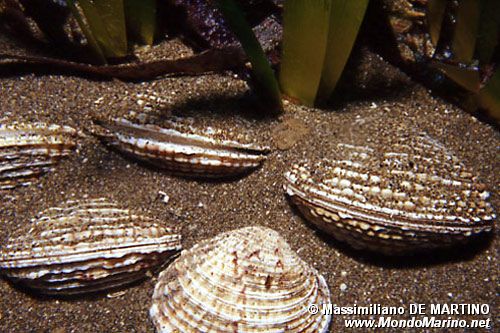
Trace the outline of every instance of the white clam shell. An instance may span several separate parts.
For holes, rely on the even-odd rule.
[[[101,128],[100,132],[95,134],[108,145],[134,158],[151,164],[176,174],[190,177],[207,178],[230,177],[242,174],[256,168],[262,164],[266,158],[269,148],[249,143],[243,143],[217,136],[208,129],[200,130],[182,123],[170,121],[166,123],[166,128],[148,124],[136,124],[124,119],[115,119],[110,122],[98,122]]]
[[[423,133],[391,138],[383,145],[370,147],[339,144],[333,158],[313,163],[306,162],[295,165],[286,174],[285,190],[307,219],[339,240],[349,243],[356,248],[367,248],[389,254],[397,254],[446,246],[463,241],[477,234],[490,231],[496,216],[491,205],[487,200],[489,195],[485,188],[462,162],[441,144]]]
[[[150,315],[159,333],[182,332],[326,332],[331,318],[320,313],[312,314],[307,311],[309,305],[316,304],[321,308],[322,304],[330,302],[329,290],[324,279],[317,271],[302,260],[298,256],[278,233],[270,229],[261,227],[248,227],[221,234],[215,238],[203,241],[186,251],[164,271],[160,275],[154,293]]]
[[[12,124],[0,124],[0,190],[5,190],[12,189],[18,186],[26,186],[32,183],[36,178],[45,173],[51,171],[56,163],[61,159],[67,156],[76,148],[78,132],[71,127],[38,123],[27,124],[21,123],[16,123]]]
[[[74,294],[99,291],[124,285],[145,277],[147,272],[162,264],[176,251],[181,249],[180,236],[174,230],[151,218],[133,213],[101,198],[82,201],[70,201],[58,207],[51,208],[43,212],[27,226],[29,230],[21,230],[20,235],[10,239],[0,252],[0,272],[9,278],[41,293],[48,294]]]

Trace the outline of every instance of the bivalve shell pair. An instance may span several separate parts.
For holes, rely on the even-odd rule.
[[[33,221],[20,231],[19,236],[11,238],[0,252],[0,272],[10,279],[43,294],[75,294],[100,291],[125,285],[145,277],[147,272],[163,264],[172,254],[181,249],[180,236],[171,228],[151,218],[133,213],[101,198],[81,201],[70,201],[59,207],[51,208],[41,213]]]
[[[0,124],[0,190],[5,190],[14,188],[18,186],[25,186],[31,184],[36,178],[45,173],[51,171],[56,163],[61,159],[67,156],[76,148],[78,132],[71,127],[38,123],[28,124],[16,123],[10,125]]]
[[[250,143],[242,143],[229,138],[227,133],[208,128],[200,129],[180,121],[167,121],[164,128],[154,125],[148,125],[136,124],[124,119],[115,119],[110,122],[96,121],[102,128],[96,134],[108,145],[132,157],[149,163],[178,175],[203,178],[211,178],[230,177],[242,174],[259,166],[266,158],[269,148]]]
[[[324,279],[317,271],[301,260],[278,233],[270,229],[259,227],[248,227],[221,234],[215,238],[203,241],[189,250],[183,252],[160,276],[154,292],[150,315],[158,332],[264,332],[268,333],[279,332],[326,332],[330,321],[330,316],[319,313],[311,314],[308,310],[308,306],[329,303],[329,290]]]
[[[296,164],[286,175],[285,191],[307,219],[339,240],[347,242],[356,248],[366,248],[388,254],[399,254],[451,245],[492,229],[495,215],[488,200],[489,194],[473,174],[450,152],[441,144],[424,133],[416,135],[403,135],[383,146],[374,147],[339,144],[334,159],[326,159],[316,163]]]

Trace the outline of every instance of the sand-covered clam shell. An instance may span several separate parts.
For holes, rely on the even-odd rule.
[[[69,201],[58,207],[51,208],[39,214],[32,222],[19,232],[19,236],[13,237],[0,249],[0,272],[12,280],[44,294],[75,294],[105,290],[125,285],[145,277],[147,272],[163,264],[172,254],[181,249],[180,235],[162,223],[146,216],[135,214],[103,198],[80,201]]]
[[[105,143],[128,155],[167,170],[173,173],[190,177],[205,177],[209,178],[224,177],[229,177],[241,174],[258,167],[266,158],[269,148],[250,143],[242,143],[229,137],[227,132],[214,130],[213,128],[198,128],[187,123],[183,123],[180,119],[176,121],[165,121],[164,127],[148,124],[136,124],[124,119],[115,119],[109,122],[97,121],[102,130],[96,133]]]
[[[55,164],[62,158],[66,157],[76,148],[77,144],[76,140],[78,135],[76,130],[67,126],[52,125],[41,123],[15,123],[13,124],[0,124],[0,190],[12,189],[18,186],[23,186],[31,184],[36,178],[45,173],[52,170]]]
[[[445,246],[468,239],[472,236],[492,229],[495,215],[488,200],[489,194],[468,168],[454,155],[440,143],[422,132],[417,135],[405,135],[392,139],[385,145],[374,147],[339,144],[332,158],[313,163],[296,164],[286,175],[285,191],[307,219],[339,240],[347,242],[357,248],[367,248],[389,254],[395,254]]]
[[[279,234],[271,229],[260,227],[248,227],[221,234],[215,238],[203,241],[186,251],[160,275],[154,293],[150,315],[158,332],[265,332],[269,333],[276,332],[326,332],[330,321],[330,316],[324,316],[320,313],[312,314],[307,311],[308,306],[312,304],[320,305],[330,302],[329,290],[324,279],[316,270],[300,259]]]

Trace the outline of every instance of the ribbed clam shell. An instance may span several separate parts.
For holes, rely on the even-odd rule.
[[[192,126],[173,121],[166,122],[167,129],[152,125],[135,124],[123,119],[115,119],[112,123],[98,122],[105,130],[101,133],[97,133],[107,144],[131,156],[168,170],[174,173],[191,177],[228,177],[244,173],[259,166],[266,158],[269,148],[251,144],[245,144],[219,136],[210,129],[201,130]]]
[[[78,202],[70,201],[59,207],[51,208],[39,214],[26,229],[21,231],[20,236],[10,239],[0,252],[0,269],[7,277],[45,294],[74,294],[99,291],[124,285],[145,277],[147,272],[162,264],[176,251],[181,249],[180,236],[174,230],[151,218],[135,214],[101,198]]]
[[[341,241],[345,241],[357,248],[368,248],[390,254],[395,254],[445,246],[465,240],[474,235],[492,230],[495,215],[488,199],[489,195],[485,188],[459,160],[441,144],[425,134],[403,136],[378,149],[370,147],[339,144],[334,159],[324,160],[314,164],[304,163],[294,166],[286,175],[285,190],[306,218]]]
[[[0,190],[12,189],[18,186],[25,186],[30,184],[38,177],[43,174],[52,170],[54,166],[60,159],[69,155],[76,146],[77,130],[66,126],[50,125],[39,123],[27,124],[19,123],[8,125],[0,123]]]
[[[267,332],[326,332],[331,318],[320,313],[312,315],[307,310],[307,306],[313,304],[320,305],[330,302],[329,290],[324,279],[317,271],[301,260],[278,233],[270,229],[259,227],[248,227],[221,234],[215,238],[203,241],[189,250],[183,252],[179,258],[160,274],[154,293],[150,315],[158,332]]]

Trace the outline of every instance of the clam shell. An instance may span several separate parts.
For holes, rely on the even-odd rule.
[[[326,332],[331,318],[320,313],[310,314],[307,310],[308,305],[315,304],[319,306],[330,301],[329,290],[324,279],[316,270],[300,259],[279,234],[271,229],[259,227],[248,227],[221,234],[215,238],[203,241],[189,250],[183,252],[179,258],[160,274],[154,293],[150,315],[158,332],[284,332]]]
[[[488,200],[489,194],[485,188],[462,162],[441,144],[424,133],[400,137],[379,148],[339,144],[334,159],[326,159],[313,164],[307,162],[295,165],[286,175],[285,191],[307,219],[339,240],[347,242],[356,248],[365,248],[390,254],[396,254],[440,247],[463,241],[474,235],[491,230],[496,216]]]
[[[30,124],[16,123],[10,125],[0,124],[0,190],[5,190],[14,188],[18,186],[26,186],[32,183],[36,178],[45,173],[51,171],[56,163],[61,159],[69,155],[76,146],[77,131],[71,127],[36,123]]]
[[[148,217],[135,214],[101,198],[77,202],[69,201],[59,207],[51,208],[41,213],[24,229],[19,231],[20,236],[10,239],[0,252],[0,269],[2,274],[9,278],[41,293],[48,294],[75,294],[99,291],[124,285],[145,277],[147,272],[162,264],[176,251],[181,249],[180,236],[171,228],[165,226],[160,222]]]
[[[260,146],[250,143],[242,143],[225,137],[224,133],[218,132],[209,128],[201,130],[188,124],[172,121],[166,122],[167,129],[154,125],[146,125],[136,124],[124,119],[116,119],[111,122],[98,122],[103,129],[97,135],[107,144],[128,155],[167,170],[175,174],[193,177],[204,177],[208,178],[229,177],[241,174],[258,167],[266,158],[269,148]]]

